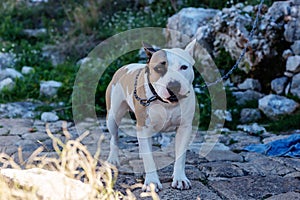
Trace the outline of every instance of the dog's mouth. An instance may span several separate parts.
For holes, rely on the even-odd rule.
[[[167,99],[169,102],[173,103],[177,103],[179,100],[187,97],[187,95],[183,95],[179,94],[175,95],[174,92],[167,88],[167,92],[168,91],[170,95]]]

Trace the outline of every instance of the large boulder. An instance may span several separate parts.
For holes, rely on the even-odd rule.
[[[293,76],[290,90],[291,93],[299,98],[300,98],[300,73],[296,74],[298,75]]]
[[[299,105],[298,103],[293,100],[286,98],[286,97],[273,94],[271,94],[266,96],[261,99],[259,99],[259,109],[268,117],[272,119],[276,119],[281,116],[291,114],[296,110]]]
[[[184,8],[179,12],[168,19],[167,29],[176,30],[179,32],[172,32],[172,31],[167,33],[169,38],[170,44],[170,46],[177,47],[183,47],[190,39],[192,37],[196,34],[198,28],[206,24],[219,12],[221,11],[213,9],[195,8]]]
[[[0,169],[0,175],[10,180],[14,184],[23,187],[33,188],[36,192],[37,196],[38,196],[42,199],[55,200],[59,199],[64,200],[70,199],[77,200],[89,199],[90,194],[92,190],[91,186],[84,183],[79,180],[72,179],[64,175],[63,173],[55,171],[50,171],[37,168],[24,170],[14,169]]]

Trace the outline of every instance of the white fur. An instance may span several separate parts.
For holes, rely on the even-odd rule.
[[[194,61],[190,55],[196,43],[194,40],[183,50],[176,49],[166,50],[166,54],[168,62],[168,72],[156,82],[152,83],[157,93],[165,100],[170,96],[166,88],[170,81],[177,81],[181,84],[181,88],[179,94],[188,96],[178,101],[178,103],[164,103],[158,100],[153,102],[146,108],[145,112],[146,118],[144,127],[137,127],[137,134],[139,145],[140,155],[143,160],[146,174],[144,185],[144,190],[149,190],[150,183],[155,184],[157,190],[162,189],[162,184],[160,183],[152,153],[152,135],[158,132],[177,131],[175,141],[175,159],[172,187],[179,189],[188,189],[192,186],[185,173],[185,155],[188,144],[191,138],[192,128],[192,122],[195,110],[195,97],[192,85],[194,77],[193,67]],[[112,137],[110,145],[111,149],[108,159],[108,161],[114,164],[119,164],[117,142],[118,144],[117,129],[122,117],[130,107],[135,112],[134,105],[132,96],[133,92],[128,90],[124,91],[122,86],[117,83],[111,87],[111,97],[110,95],[111,108],[108,112],[107,119],[107,125]],[[144,76],[145,83],[139,83],[138,87],[144,86],[145,94],[141,94],[143,99],[145,97],[149,98],[154,96],[148,86],[146,73]],[[124,76],[130,75],[137,70],[145,67],[145,64],[130,64],[125,67],[128,71]],[[182,70],[179,68],[183,65],[189,66],[187,70]],[[134,80],[129,83],[134,85]]]

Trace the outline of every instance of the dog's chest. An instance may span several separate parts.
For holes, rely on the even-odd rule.
[[[147,113],[146,126],[151,127],[157,132],[166,132],[175,131],[178,126],[180,125],[181,119],[181,111],[180,106],[170,106],[166,107],[161,105],[162,104],[153,104],[147,108]]]

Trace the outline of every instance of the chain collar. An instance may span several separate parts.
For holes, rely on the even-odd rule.
[[[145,73],[148,73],[147,76],[148,85],[150,89],[153,94],[153,96],[148,99],[146,98],[142,98],[137,95],[137,86],[138,78],[140,74],[143,69],[140,69],[137,74],[135,78],[134,86],[134,90],[133,94],[135,98],[141,105],[146,107],[150,105],[150,103],[154,101],[159,100],[165,103],[169,103],[165,101],[158,95],[153,86],[150,82],[149,77],[149,69],[147,65],[146,68],[147,66]]]

